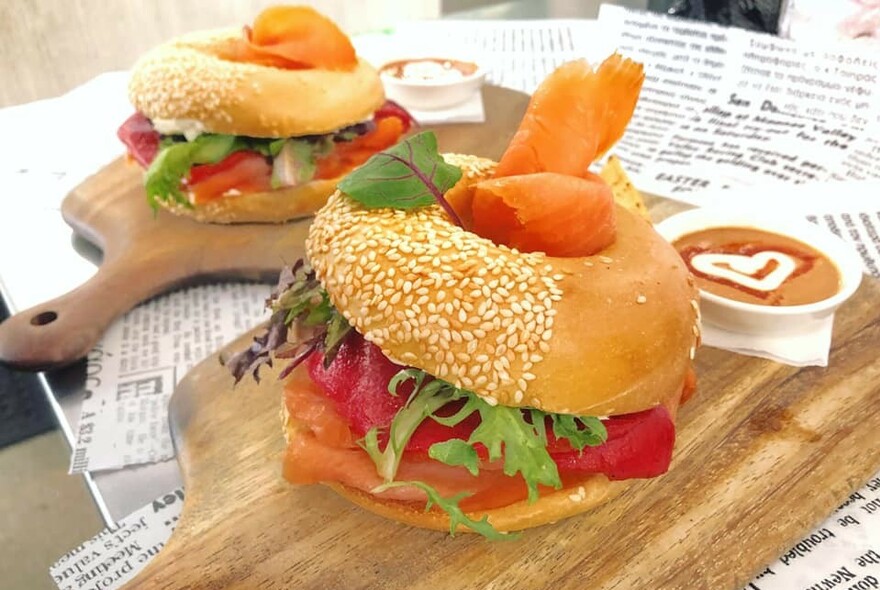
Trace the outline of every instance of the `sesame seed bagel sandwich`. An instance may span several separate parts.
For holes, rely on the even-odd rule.
[[[407,112],[386,99],[377,71],[357,56],[349,38],[328,18],[305,6],[275,6],[260,13],[252,27],[196,32],[170,40],[145,54],[132,68],[128,96],[137,111],[117,131],[132,159],[145,168],[144,184],[149,204],[206,222],[280,222],[310,214],[325,203],[341,177],[379,151],[395,144],[414,122]]]
[[[644,218],[616,204],[609,186],[586,167],[620,137],[635,105],[643,76],[641,66],[616,54],[595,69],[583,60],[563,65],[544,82],[533,97],[522,124],[499,163],[471,156],[439,155],[434,135],[422,132],[377,155],[344,179],[314,220],[306,245],[309,265],[301,261],[284,272],[270,302],[274,312],[267,333],[226,362],[237,380],[274,359],[288,359],[284,377],[285,477],[294,484],[323,483],[367,509],[397,521],[428,528],[478,532],[491,538],[578,514],[615,496],[628,480],[655,477],[667,471],[673,452],[676,410],[695,390],[692,361],[699,339],[696,289],[681,259]]]

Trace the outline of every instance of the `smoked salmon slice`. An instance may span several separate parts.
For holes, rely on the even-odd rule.
[[[634,110],[644,78],[643,66],[615,53],[595,69],[585,60],[572,61],[562,65],[547,77],[534,94],[518,129],[499,162],[492,179],[452,191],[449,200],[467,228],[495,242],[528,252],[539,251],[558,257],[580,257],[594,254],[614,243],[616,223],[612,192],[607,184],[588,170],[591,163],[610,148],[623,134]]]
[[[609,186],[603,182],[555,173],[542,172],[525,175],[491,179],[477,183],[474,187],[471,215],[473,232],[497,242],[526,252],[539,251],[558,257],[576,257],[592,255],[613,243],[616,230],[616,217],[612,193]]]
[[[245,38],[232,41],[219,51],[219,57],[232,61],[252,63],[287,69],[301,69],[352,70],[357,64],[356,52],[350,40],[333,21],[308,6],[274,6],[266,9],[257,16],[252,27],[245,27]]]
[[[634,110],[644,78],[643,65],[614,53],[595,70],[586,60],[576,60],[562,65],[547,77],[532,96],[521,124],[496,168],[495,177],[501,177],[541,172],[553,172],[583,177],[592,162],[607,151],[623,134]]]

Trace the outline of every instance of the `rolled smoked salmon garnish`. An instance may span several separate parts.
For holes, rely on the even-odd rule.
[[[559,67],[545,79],[532,96],[520,126],[498,164],[495,176],[502,177],[540,172],[554,172],[582,177],[587,175],[589,165],[606,152],[623,134],[632,116],[644,78],[643,65],[614,53],[595,69],[584,59],[569,62]]]
[[[472,232],[523,251],[542,251],[554,256],[573,257],[589,255],[604,249],[614,241],[616,221],[611,188],[600,179],[588,179],[548,172],[485,180],[474,185],[474,197],[472,213],[473,223]]]
[[[539,251],[558,257],[580,257],[594,254],[614,243],[616,219],[611,190],[605,181],[588,171],[590,164],[621,137],[632,115],[644,77],[642,65],[614,53],[595,70],[586,60],[569,62],[558,68],[542,83],[533,96],[518,130],[498,164],[492,179],[453,191],[450,201],[468,229],[497,243],[528,252]]]
[[[242,38],[232,40],[218,49],[218,57],[231,61],[251,63],[285,69],[320,69],[350,71],[358,65],[355,50],[349,39],[334,22],[308,6],[275,6],[265,10],[257,16],[252,27],[245,27]]]

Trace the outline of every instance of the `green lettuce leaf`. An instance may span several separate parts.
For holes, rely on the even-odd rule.
[[[571,446],[580,452],[587,446],[597,446],[603,444],[607,439],[607,429],[597,417],[577,416],[562,414],[548,414],[552,420],[552,427],[555,436],[560,439],[567,439]]]
[[[414,384],[414,391],[404,407],[396,414],[389,428],[389,439],[384,449],[380,449],[378,428],[374,427],[367,432],[361,444],[377,467],[377,472],[386,483],[394,480],[405,447],[415,430],[421,423],[444,405],[461,396],[463,392],[442,381],[435,380],[423,385],[427,376],[424,372],[414,369],[403,369],[390,382],[388,388],[390,394],[396,396],[398,387],[405,381],[412,380]]]
[[[363,124],[355,124],[335,132],[303,138],[262,138],[216,134],[203,134],[188,142],[182,135],[167,135],[160,138],[159,152],[147,170],[145,177],[145,186],[149,203],[155,211],[160,201],[175,202],[187,207],[191,205],[181,189],[181,183],[188,175],[193,166],[203,164],[215,164],[234,152],[246,150],[255,152],[274,160],[284,154],[283,163],[273,162],[272,184],[276,186],[291,185],[311,180],[315,173],[317,158],[328,154],[333,150],[335,141],[347,141],[370,131],[370,126]]]
[[[396,414],[389,427],[389,441],[383,450],[379,447],[379,428],[372,428],[361,443],[376,465],[378,472],[386,482],[393,481],[406,444],[421,422],[428,418],[447,426],[454,426],[476,411],[480,414],[480,422],[466,441],[455,439],[434,444],[429,449],[429,457],[449,465],[463,466],[475,475],[480,471],[476,444],[482,444],[487,450],[489,461],[503,460],[503,473],[509,476],[521,475],[527,484],[529,502],[538,500],[538,485],[544,485],[558,489],[563,486],[557,468],[547,449],[546,419],[551,420],[555,437],[568,440],[572,447],[581,450],[586,446],[602,444],[607,438],[607,433],[601,421],[596,418],[547,413],[534,409],[527,410],[503,406],[492,406],[470,391],[460,389],[445,381],[434,379],[418,369],[406,369],[399,372],[389,383],[389,393],[396,395],[400,384],[412,380],[414,390],[406,405]],[[463,399],[465,404],[451,416],[439,416],[435,413],[448,402]]]
[[[438,202],[456,224],[461,225],[459,219],[443,195],[463,176],[460,168],[446,163],[438,150],[436,137],[433,132],[426,131],[404,140],[388,149],[374,155],[365,163],[340,182],[337,188],[369,209],[386,207],[404,209],[423,207]]]
[[[292,186],[307,182],[316,175],[318,158],[328,155],[334,149],[334,142],[328,135],[315,140],[288,139],[274,156],[271,182],[273,187]]]
[[[451,439],[446,441],[433,444],[429,449],[429,457],[448,465],[455,466],[464,466],[472,475],[477,476],[479,471],[479,459],[475,447],[460,439]]]
[[[480,520],[476,521],[468,517],[466,513],[460,508],[459,502],[469,494],[463,492],[449,498],[443,498],[435,488],[423,482],[417,481],[396,481],[383,484],[372,490],[373,493],[378,493],[394,487],[415,487],[424,491],[428,497],[428,501],[426,505],[426,511],[430,510],[431,506],[436,505],[448,514],[450,519],[450,535],[454,536],[458,525],[464,526],[479,534],[491,540],[511,540],[519,538],[520,534],[501,532],[495,529],[488,521],[488,517],[484,515]]]
[[[180,188],[183,179],[187,177],[192,167],[196,165],[218,163],[234,152],[245,150],[257,152],[264,156],[274,158],[281,152],[287,140],[283,139],[269,139],[217,134],[202,134],[191,141],[187,141],[181,136],[164,136],[160,143],[160,151],[146,172],[144,183],[149,203],[153,209],[157,209],[159,201],[174,202],[190,207],[190,203]]]
[[[525,419],[525,414],[518,408],[499,406],[490,406],[481,400],[478,407],[481,417],[481,422],[468,439],[468,444],[482,443],[488,450],[490,460],[503,459],[503,472],[510,477],[520,473],[527,484],[529,503],[538,500],[538,484],[549,486],[559,489],[562,485],[556,465],[546,448],[546,436],[542,436],[541,431]]]
[[[183,180],[194,165],[218,163],[230,154],[243,148],[240,142],[236,142],[236,136],[204,134],[199,136],[192,141],[168,143],[162,147],[146,172],[144,183],[148,202],[154,210],[158,209],[159,201],[174,202],[191,208],[190,202],[180,189]]]
[[[399,386],[408,381],[413,382],[413,391],[405,406],[395,415],[388,429],[388,441],[384,449],[380,447],[378,427],[371,428],[360,443],[374,462],[385,483],[372,491],[376,493],[391,487],[413,486],[425,491],[429,498],[428,509],[435,504],[449,514],[452,533],[460,523],[491,539],[510,538],[495,530],[485,517],[479,521],[472,520],[460,509],[459,503],[465,494],[443,499],[429,484],[417,481],[394,481],[405,447],[418,426],[428,418],[448,426],[454,426],[475,412],[480,413],[480,422],[467,440],[453,439],[433,444],[429,449],[429,457],[447,465],[464,467],[475,477],[479,472],[479,457],[476,444],[485,446],[490,461],[503,460],[503,473],[509,476],[521,474],[528,487],[528,498],[531,503],[539,498],[538,485],[545,485],[560,489],[562,484],[557,467],[546,448],[548,442],[545,423],[549,416],[558,437],[569,439],[573,446],[580,449],[598,439],[604,428],[598,419],[578,417],[562,418],[541,411],[490,405],[470,391],[460,389],[447,382],[432,378],[423,371],[411,368],[399,371],[388,384],[389,393],[397,397]],[[440,408],[455,400],[464,400],[462,407],[450,416],[435,415]]]

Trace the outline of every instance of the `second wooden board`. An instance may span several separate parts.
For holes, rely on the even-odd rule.
[[[75,232],[103,249],[103,261],[96,274],[87,282],[67,294],[19,313],[0,324],[0,361],[22,369],[39,370],[66,365],[88,354],[112,321],[142,301],[198,279],[273,279],[284,263],[303,257],[302,246],[311,218],[280,224],[249,224],[221,225],[200,223],[162,211],[154,215],[146,203],[141,170],[119,158],[74,189],[62,203],[62,215]],[[486,122],[428,127],[436,133],[441,152],[468,153],[498,159],[515,131],[529,100],[527,94],[488,85],[483,91]]]

